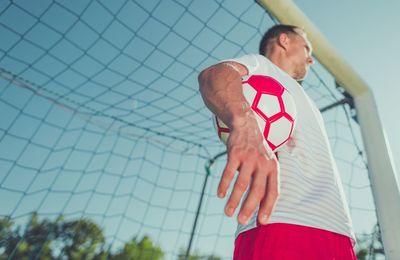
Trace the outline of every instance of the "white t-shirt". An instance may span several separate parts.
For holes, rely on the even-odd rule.
[[[355,244],[355,238],[347,204],[338,170],[332,154],[328,138],[321,113],[315,104],[309,97],[301,86],[291,77],[263,56],[254,54],[228,60],[237,62],[247,67],[250,75],[267,75],[279,81],[293,96],[296,104],[297,112],[296,126],[292,138],[279,150],[280,174],[280,194],[275,208],[268,223],[287,223],[313,227],[349,236]],[[240,233],[256,227],[257,211],[252,217],[247,225],[238,225],[236,236]]]

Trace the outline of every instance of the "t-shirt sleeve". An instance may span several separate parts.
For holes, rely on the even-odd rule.
[[[256,55],[252,54],[248,54],[237,58],[229,59],[221,61],[222,62],[226,62],[231,61],[239,63],[243,65],[247,68],[249,74],[254,74],[256,70],[257,70],[259,66],[259,62]]]

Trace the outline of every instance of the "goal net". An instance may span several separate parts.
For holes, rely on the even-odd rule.
[[[202,69],[223,59],[256,52],[261,35],[277,21],[253,1],[150,0],[116,1],[95,0],[75,1],[53,1],[0,1],[0,218],[13,224],[0,230],[0,257],[14,258],[22,244],[29,242],[24,230],[35,212],[39,219],[53,221],[61,215],[67,220],[89,219],[102,229],[104,240],[95,250],[100,251],[105,247],[114,253],[128,241],[147,237],[162,250],[165,259],[183,259],[190,245],[190,255],[205,259],[232,259],[236,221],[223,215],[225,201],[216,198],[216,190],[227,156],[214,157],[224,152],[224,145],[220,143],[213,127],[210,112],[205,108],[198,90],[197,75]],[[359,243],[357,250],[367,249],[365,254],[370,255],[380,251],[378,223],[368,175],[368,168],[352,99],[320,64],[316,63],[302,86],[322,110],[335,158],[338,165]],[[60,246],[48,236],[42,246],[49,247],[53,256],[60,254]],[[9,238],[19,233],[14,248],[10,251]],[[39,260],[46,250],[39,249],[31,256]]]

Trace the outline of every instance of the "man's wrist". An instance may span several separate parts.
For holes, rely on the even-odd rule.
[[[253,120],[255,120],[254,114],[250,106],[247,102],[248,101],[242,101],[237,103],[232,106],[235,109],[232,109],[230,114],[233,116],[228,120],[228,124],[229,128],[234,128],[241,127]]]

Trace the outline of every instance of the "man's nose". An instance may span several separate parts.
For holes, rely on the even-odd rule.
[[[312,56],[309,56],[307,59],[307,63],[310,65],[312,65],[314,62],[314,60]]]

